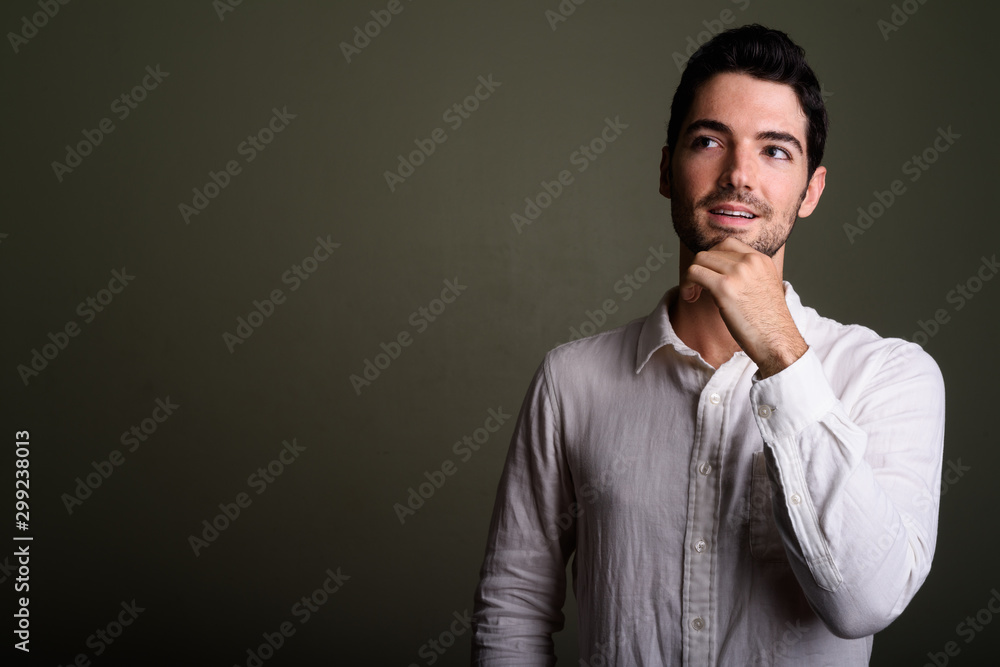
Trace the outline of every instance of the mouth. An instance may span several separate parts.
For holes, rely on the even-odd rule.
[[[712,220],[725,225],[731,225],[740,226],[748,224],[759,217],[754,213],[745,207],[732,205],[722,205],[709,210]]]

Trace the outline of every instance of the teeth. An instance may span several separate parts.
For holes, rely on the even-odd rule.
[[[755,217],[753,214],[745,212],[740,211],[718,210],[712,212],[731,217],[739,217],[744,218],[751,219]]]

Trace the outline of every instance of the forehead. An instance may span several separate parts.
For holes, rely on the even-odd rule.
[[[807,118],[792,87],[786,84],[758,79],[744,73],[722,73],[713,76],[702,84],[697,91],[682,130],[695,120],[710,119],[722,122],[729,126],[736,132],[745,131],[749,133],[773,130],[788,132],[800,139],[804,147],[807,124]]]

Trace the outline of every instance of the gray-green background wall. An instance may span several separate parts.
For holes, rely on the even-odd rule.
[[[492,504],[515,419],[483,432],[490,410],[515,415],[542,354],[574,333],[614,327],[648,313],[677,278],[677,242],[656,179],[669,105],[685,54],[719,28],[757,21],[784,30],[803,46],[825,90],[832,125],[826,153],[827,188],[816,214],[799,222],[787,249],[785,273],[806,304],[835,319],[923,343],[942,368],[948,389],[946,462],[937,551],[931,576],[901,619],[876,637],[873,665],[921,665],[955,641],[951,665],[983,665],[1000,651],[1000,621],[959,635],[957,625],[986,608],[997,587],[997,309],[1000,286],[989,261],[998,253],[995,2],[794,2],[783,0],[561,3],[550,1],[444,2],[402,0],[399,14],[386,14],[387,2],[69,2],[17,0],[3,4],[4,180],[0,264],[4,308],[2,394],[6,544],[0,555],[6,638],[13,645],[17,535],[34,537],[30,545],[30,649],[45,664],[244,665],[280,627],[295,629],[264,665],[460,665],[468,663],[470,636],[454,618],[471,610]],[[30,525],[14,528],[17,430],[30,433]],[[443,465],[453,473],[402,523],[396,508]],[[561,664],[577,664],[575,603],[569,594],[566,629],[555,639]],[[593,160],[573,154],[600,135],[609,118],[620,132]],[[565,169],[573,176],[552,201],[538,195]],[[530,224],[514,224],[512,214],[526,215],[526,197],[546,206]],[[641,268],[660,248],[672,257],[653,272]],[[478,450],[453,446],[467,436],[483,441]],[[325,601],[306,617],[303,596]]]

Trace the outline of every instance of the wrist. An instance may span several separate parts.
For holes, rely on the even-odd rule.
[[[802,337],[799,335],[787,343],[776,348],[768,358],[761,361],[758,365],[759,372],[762,379],[775,375],[791,365],[805,354],[809,346]]]

